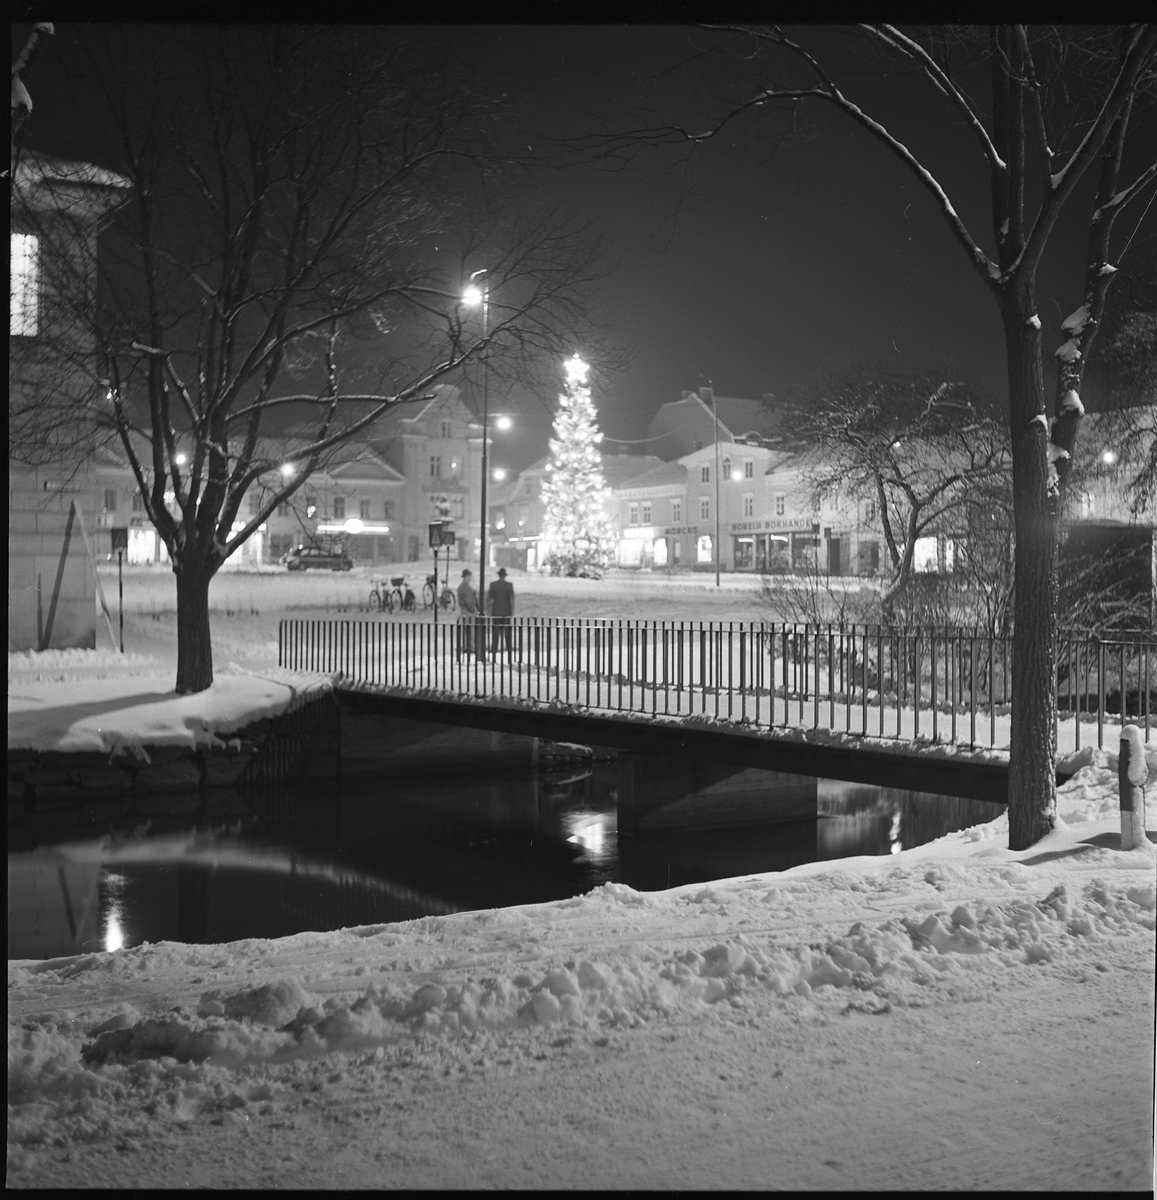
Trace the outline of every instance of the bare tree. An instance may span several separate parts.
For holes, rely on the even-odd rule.
[[[1000,418],[990,403],[965,384],[934,373],[903,375],[879,367],[847,369],[796,399],[788,422],[796,448],[803,452],[814,503],[842,492],[849,500],[870,504],[880,524],[890,573],[880,595],[881,616],[887,624],[895,621],[898,602],[912,587],[916,541],[931,534],[950,534],[959,543],[966,535],[964,510],[973,496],[1008,471],[1008,452]]]
[[[867,132],[916,179],[965,254],[970,269],[997,306],[1005,336],[1015,527],[1014,686],[1009,790],[1010,844],[1016,850],[1032,845],[1055,825],[1055,674],[1059,536],[1069,469],[1083,410],[1080,396],[1083,373],[1100,324],[1107,294],[1128,241],[1114,235],[1119,217],[1157,180],[1157,162],[1143,147],[1153,145],[1151,94],[1157,58],[1157,26],[1064,27],[994,26],[988,29],[874,25],[842,31],[819,27],[787,30],[778,26],[714,26],[716,53],[731,55],[732,76],[744,93],[724,103],[705,131],[661,123],[591,140],[601,154],[635,154],[642,146],[694,145],[774,114],[791,126],[806,104],[828,105]],[[1048,415],[1038,288],[1045,249],[1068,255],[1079,281],[1069,298],[1055,297],[1066,316],[1060,325],[1053,416]],[[987,183],[988,212],[979,224],[946,180],[974,161],[972,176]],[[912,112],[940,115],[933,140],[920,149],[921,131],[905,124]],[[876,103],[881,88],[902,103]],[[943,153],[953,146],[954,164],[948,168]],[[1074,221],[1085,243],[1073,239]],[[700,65],[702,49],[687,61]]]
[[[89,416],[115,429],[151,520],[168,548],[177,581],[178,693],[203,691],[213,680],[208,604],[209,582],[226,559],[342,445],[365,433],[389,407],[431,396],[431,387],[479,359],[516,369],[588,328],[584,306],[593,260],[586,230],[552,213],[518,221],[518,204],[495,183],[493,105],[452,80],[413,37],[389,27],[86,27],[76,39],[114,162],[133,188],[106,241],[107,263],[96,300],[99,373],[90,370]],[[485,332],[460,306],[464,259],[485,251],[491,316]],[[271,448],[291,431],[295,449],[291,474]],[[506,207],[488,224],[470,212],[500,199]],[[258,505],[241,517],[243,498],[257,484]]]

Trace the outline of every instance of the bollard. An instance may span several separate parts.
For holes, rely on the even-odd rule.
[[[1141,731],[1137,726],[1130,724],[1122,728],[1119,755],[1119,784],[1121,827],[1121,849],[1128,851],[1146,842],[1146,823],[1144,786],[1148,773]]]

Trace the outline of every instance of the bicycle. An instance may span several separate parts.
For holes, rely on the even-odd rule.
[[[391,577],[390,582],[392,589],[391,597],[392,603],[389,611],[393,611],[394,606],[400,611],[414,612],[416,605],[416,599],[413,590],[408,586],[405,577]]]
[[[437,575],[427,575],[422,591],[423,607],[428,609],[434,606],[435,602]]]
[[[376,607],[377,611],[392,612],[394,608],[394,595],[386,585],[384,581],[376,581],[369,594],[369,607],[372,612]]]

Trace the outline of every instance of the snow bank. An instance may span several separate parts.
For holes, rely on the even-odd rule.
[[[61,656],[57,674],[28,688],[17,679],[10,684],[8,703],[8,748],[15,749],[124,753],[146,745],[220,745],[219,733],[231,733],[255,721],[288,712],[332,689],[331,677],[287,671],[275,668],[253,673],[232,664],[217,672],[212,688],[193,695],[176,695],[171,672],[145,671],[131,676],[118,671],[106,677],[73,671],[69,654],[101,654],[93,651],[56,651],[47,653]]]

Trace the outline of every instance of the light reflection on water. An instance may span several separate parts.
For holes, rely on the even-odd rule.
[[[619,837],[615,802],[622,777],[611,763],[596,763],[586,769],[464,779],[460,775],[349,783],[341,794],[319,788],[210,793],[205,802],[183,798],[184,815],[164,815],[164,802],[151,801],[154,816],[142,826],[140,814],[98,821],[87,811],[9,818],[9,958],[41,958],[169,940],[203,944],[412,919],[420,916],[567,898],[612,880],[651,890],[855,855],[887,855],[999,815],[1000,805],[824,781],[817,788],[818,818],[749,826]]]

